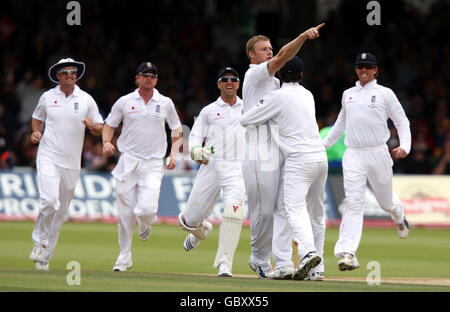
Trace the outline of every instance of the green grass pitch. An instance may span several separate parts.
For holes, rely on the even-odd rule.
[[[248,227],[243,228],[239,245],[235,255],[232,278],[218,278],[216,269],[212,267],[217,246],[218,234],[218,226],[214,227],[207,240],[202,241],[198,248],[190,252],[184,251],[182,244],[187,233],[181,230],[178,226],[163,224],[153,225],[149,241],[141,241],[135,232],[133,243],[133,268],[127,272],[112,272],[112,267],[119,251],[117,240],[117,225],[96,223],[67,223],[63,225],[57,247],[50,265],[50,272],[36,272],[28,256],[32,248],[31,234],[34,224],[30,222],[0,222],[0,291],[7,292],[50,292],[54,291],[87,292],[288,292],[450,292],[450,229],[412,229],[408,238],[404,240],[399,239],[395,229],[385,229],[365,228],[359,250],[357,254],[361,267],[355,271],[340,272],[337,268],[337,260],[333,255],[333,250],[338,234],[338,228],[327,228],[325,246],[325,282],[259,280],[247,264],[250,254],[250,232]],[[81,268],[81,285],[69,286],[65,280],[70,271],[66,267],[70,261],[77,261]],[[370,261],[377,261],[380,265],[381,285],[368,285],[365,278],[372,271],[366,267]]]

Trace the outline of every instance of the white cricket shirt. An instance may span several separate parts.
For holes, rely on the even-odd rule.
[[[167,138],[165,128],[165,122],[167,122],[171,130],[178,128],[181,124],[173,102],[170,98],[162,95],[155,89],[152,97],[146,105],[137,88],[135,91],[119,98],[113,105],[110,113],[105,121],[107,125],[116,128],[123,122],[122,130],[117,142],[118,149],[122,154],[126,154],[136,159],[142,160],[155,159],[153,158],[161,159],[165,156],[167,148]]]
[[[264,62],[260,64],[250,64],[249,68],[245,74],[244,78],[242,91],[243,101],[243,112],[245,113],[257,104],[259,100],[261,100],[266,93],[280,88],[280,83],[278,79],[274,77],[269,75],[268,68],[268,62]]]
[[[94,99],[89,94],[82,90],[76,85],[72,94],[67,97],[64,92],[60,90],[60,84],[43,93],[39,100],[38,104],[33,113],[31,118],[39,120],[45,123],[45,128],[38,148],[37,161],[48,161],[60,167],[68,169],[81,169],[81,155],[86,127],[82,121],[89,116],[96,123],[103,123],[103,119],[99,112],[98,107]]]
[[[327,161],[325,149],[320,136],[315,114],[315,105],[312,93],[297,83],[284,83],[280,89],[270,92],[254,107],[244,114],[239,122],[244,126],[261,124],[268,122],[272,125],[278,125],[279,129],[279,145],[282,152],[287,156],[295,154],[303,161],[311,162],[320,161]]]
[[[190,133],[189,140],[189,149],[197,145],[201,146],[205,139],[205,147],[214,146],[214,152],[213,157],[218,160],[231,160],[242,159],[244,150],[245,138],[245,129],[240,125],[239,120],[242,114],[243,104],[241,99],[237,97],[236,103],[232,106],[225,102],[219,97],[216,101],[204,107],[195,121]]]
[[[342,98],[342,107],[337,119],[324,141],[327,148],[335,144],[344,132],[346,132],[345,143],[349,148],[367,148],[385,145],[391,135],[387,123],[388,117],[392,120],[397,130],[400,141],[400,146],[409,154],[411,147],[411,138],[410,125],[402,106],[393,91],[389,88],[379,85],[375,79],[362,87],[358,80],[355,86],[344,91]]]
[[[250,64],[249,68],[245,74],[244,78],[242,91],[243,99],[243,114],[253,107],[269,92],[280,88],[280,83],[278,79],[269,75],[268,68],[268,62],[264,62],[259,64]],[[247,129],[247,144],[250,155],[257,153],[257,146],[265,145],[269,144],[269,139],[271,136],[271,131],[261,129],[257,126]],[[259,135],[267,135],[267,139],[261,139]],[[256,140],[251,139],[256,137]],[[270,142],[273,142],[271,138]]]

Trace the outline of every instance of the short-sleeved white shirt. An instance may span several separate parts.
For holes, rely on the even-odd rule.
[[[280,88],[280,83],[278,79],[274,77],[269,75],[268,68],[268,62],[264,62],[260,64],[251,64],[244,77],[242,92],[243,98],[243,112],[245,113],[253,107],[269,92]]]
[[[202,146],[203,141],[205,141],[205,146],[209,147],[214,146],[214,158],[218,160],[233,160],[242,159],[240,154],[244,149],[245,129],[240,125],[239,120],[242,114],[242,101],[238,96],[235,104],[231,106],[219,97],[216,101],[204,107],[195,121],[190,133],[189,140],[189,149],[197,145]]]
[[[146,105],[137,88],[136,90],[118,99],[114,104],[105,122],[110,126],[116,128],[123,122],[122,130],[117,142],[118,149],[122,154],[126,154],[137,159],[146,160],[155,158],[160,159],[165,156],[167,148],[167,138],[165,128],[165,122],[167,122],[171,130],[178,128],[181,124],[173,102],[171,98],[161,95],[156,88],[151,99]]]
[[[245,126],[252,124],[261,124],[270,121],[275,125],[279,125],[279,145],[281,150],[286,156],[295,155],[299,156],[301,160],[306,162],[327,161],[325,149],[320,136],[315,114],[315,103],[312,93],[297,83],[283,83],[282,87],[265,95],[263,99],[254,107],[242,116],[240,120],[241,124]]]
[[[64,92],[60,90],[60,85],[57,86],[43,93],[39,100],[38,104],[33,113],[31,118],[39,120],[45,123],[45,129],[39,144],[37,159],[39,161],[48,161],[62,168],[79,170],[81,167],[81,155],[86,127],[82,121],[89,116],[96,123],[103,123],[103,119],[99,112],[98,107],[94,99],[87,93],[76,86],[72,94],[67,97]]]

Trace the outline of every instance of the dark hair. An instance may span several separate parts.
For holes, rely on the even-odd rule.
[[[287,72],[281,73],[283,72],[279,72],[279,76],[282,82],[288,83],[291,82],[297,82],[301,84],[303,81],[303,72],[299,73]]]

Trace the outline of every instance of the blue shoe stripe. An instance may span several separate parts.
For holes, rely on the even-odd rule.
[[[264,272],[260,266],[257,266],[258,270],[258,275],[263,278],[266,278],[266,276]]]
[[[408,221],[405,219],[404,218],[404,223],[407,228],[409,229],[410,228],[409,225]]]

